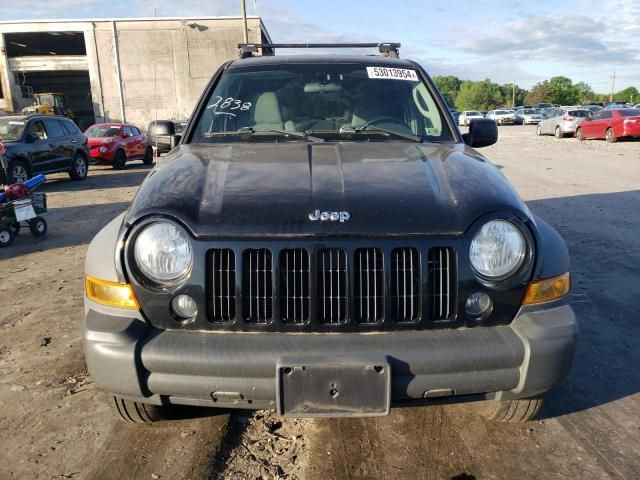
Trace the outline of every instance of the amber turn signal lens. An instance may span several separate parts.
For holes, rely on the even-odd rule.
[[[134,309],[138,310],[140,307],[132,289],[130,285],[101,280],[87,275],[85,284],[87,297],[95,302],[110,306],[119,308]]]
[[[570,273],[568,272],[559,276],[537,281],[531,282],[528,286],[523,302],[524,305],[539,304],[556,300],[568,294],[570,290]]]

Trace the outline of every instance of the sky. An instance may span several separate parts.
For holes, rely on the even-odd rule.
[[[616,72],[615,91],[632,86],[640,89],[640,0],[453,0],[436,2],[428,0],[246,0],[248,15],[261,15],[273,42],[402,42],[401,57],[416,60],[433,76],[451,74],[464,79],[477,80],[488,78],[501,84],[514,82],[522,88],[529,88],[539,81],[560,75],[588,83],[597,93],[607,93],[611,87],[611,76]],[[155,10],[158,16],[240,15],[240,0],[76,0],[0,0],[0,20],[59,18],[80,18],[153,16]]]

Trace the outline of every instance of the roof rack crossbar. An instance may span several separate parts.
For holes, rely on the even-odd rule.
[[[282,43],[260,44],[238,44],[241,59],[251,56],[258,51],[258,49],[268,50],[272,52],[277,48],[366,48],[378,48],[380,53],[384,56],[398,58],[398,50],[401,46],[401,43],[393,42],[385,43]]]

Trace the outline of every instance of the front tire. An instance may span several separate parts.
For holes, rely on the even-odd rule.
[[[612,128],[608,128],[606,132],[605,138],[608,143],[615,143],[617,142],[617,138]]]
[[[26,163],[20,160],[17,160],[10,163],[7,181],[9,185],[19,183],[23,183],[27,181],[30,177],[28,169]]]
[[[538,125],[536,129],[536,134],[539,136],[543,135],[542,134],[540,125]]]
[[[175,409],[169,406],[159,406],[146,404],[123,399],[116,396],[109,395],[109,402],[112,412],[118,419],[127,423],[146,424],[151,424],[162,421],[170,420],[174,417]]]
[[[489,420],[506,423],[521,423],[533,420],[537,415],[542,407],[543,403],[543,396],[533,397],[533,398],[513,400],[492,400],[480,402],[478,406],[478,413]]]
[[[126,164],[126,155],[124,151],[120,150],[119,150],[115,153],[113,161],[112,166],[114,169],[121,170],[125,168]]]
[[[12,229],[8,227],[3,227],[1,228],[0,229],[0,248],[8,247],[12,243],[14,238],[14,234]]]
[[[83,180],[87,177],[89,165],[88,160],[85,156],[79,153],[75,153],[72,159],[72,164],[71,169],[69,172],[69,176],[74,180]]]

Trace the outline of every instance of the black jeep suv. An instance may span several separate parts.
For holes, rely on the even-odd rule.
[[[68,172],[71,178],[77,180],[85,179],[88,172],[89,156],[87,148],[87,139],[78,128],[72,120],[63,117],[42,115],[33,115],[29,116],[10,116],[0,117],[0,137],[5,144],[6,150],[3,155],[3,165],[7,178],[0,180],[8,184],[23,182],[35,175],[62,172]]]
[[[84,340],[87,364],[97,385],[109,394],[114,411],[123,419],[143,423],[167,417],[176,405],[275,409],[287,417],[384,415],[395,404],[428,403],[433,399],[480,400],[478,409],[490,418],[505,421],[528,421],[539,411],[544,393],[567,377],[574,353],[577,325],[568,299],[570,262],[564,242],[550,226],[530,212],[500,171],[475,149],[497,141],[497,128],[493,120],[473,120],[468,134],[460,134],[432,80],[417,63],[397,58],[397,44],[382,44],[381,56],[263,55],[277,46],[262,46],[263,57],[250,53],[259,46],[243,46],[243,58],[225,63],[212,78],[187,125],[179,146],[157,164],[143,183],[129,209],[106,226],[91,242],[86,261]]]

